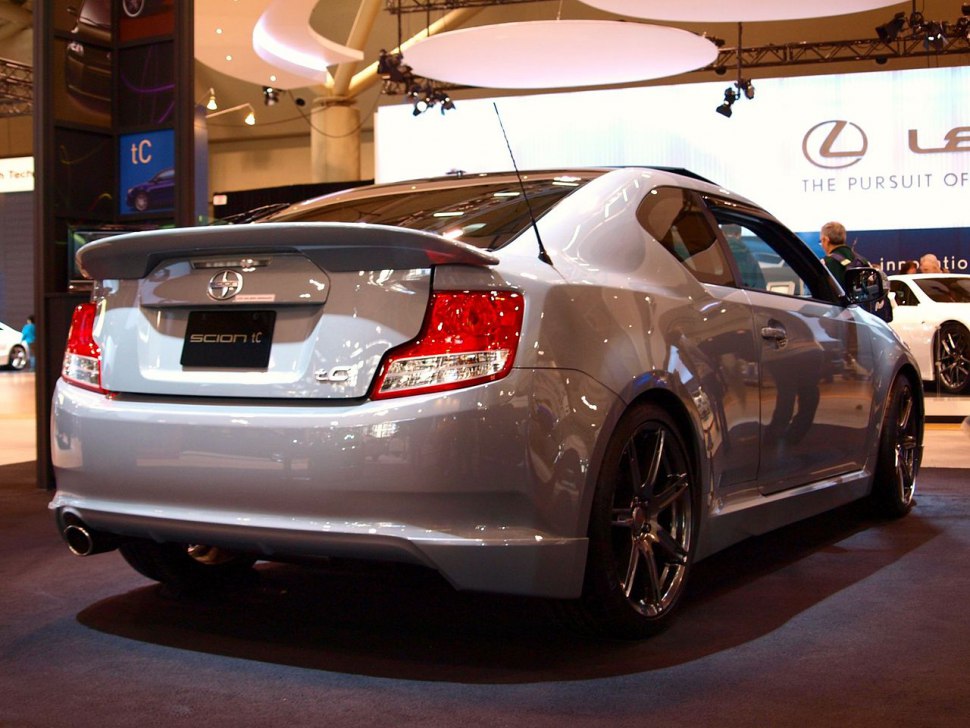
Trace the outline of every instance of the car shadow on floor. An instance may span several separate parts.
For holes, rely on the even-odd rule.
[[[873,521],[859,505],[851,505],[742,543],[697,564],[679,618],[663,633],[642,642],[617,642],[578,634],[560,619],[558,606],[542,600],[454,592],[436,573],[416,567],[338,562],[311,569],[279,564],[259,564],[251,581],[204,594],[176,597],[157,584],[114,596],[87,607],[76,617],[83,626],[133,640],[230,657],[333,672],[399,679],[469,683],[518,683],[592,679],[645,672],[682,664],[758,639],[796,617],[808,613],[833,594],[867,580],[934,537],[939,531],[917,513],[899,521]]]

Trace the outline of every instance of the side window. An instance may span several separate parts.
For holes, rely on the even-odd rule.
[[[904,306],[914,306],[918,304],[914,294],[904,282],[894,280],[890,282],[890,290],[895,296],[895,301],[897,305]]]
[[[678,188],[662,187],[651,191],[638,208],[637,217],[641,226],[684,265],[699,280],[706,283],[730,286],[736,284],[728,261],[702,204],[692,192]]]
[[[769,219],[739,214],[735,211],[726,211],[715,202],[712,206],[712,211],[728,244],[728,248],[737,268],[744,288],[782,295],[832,301],[833,293],[821,278],[824,271],[821,265],[801,241]]]
[[[742,285],[747,288],[798,297],[811,297],[810,288],[787,260],[756,232],[744,225],[733,223],[721,223],[720,227],[728,242],[728,246],[741,274]]]

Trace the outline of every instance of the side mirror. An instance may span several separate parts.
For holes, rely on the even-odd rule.
[[[845,289],[849,301],[884,319],[888,322],[892,320],[892,307],[888,295],[888,288],[884,274],[880,270],[869,267],[847,268],[845,272]]]
[[[870,303],[885,296],[886,292],[882,277],[879,271],[873,268],[849,268],[845,270],[845,289],[850,302],[858,304]]]

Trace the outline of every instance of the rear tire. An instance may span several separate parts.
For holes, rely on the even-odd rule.
[[[898,518],[907,514],[913,507],[917,475],[921,458],[922,427],[911,382],[904,376],[898,376],[891,388],[880,437],[879,456],[875,472],[871,500],[878,514],[892,518]]]
[[[251,572],[255,559],[216,547],[156,542],[138,539],[124,542],[118,548],[129,565],[145,577],[172,587],[180,591],[187,590],[193,591],[224,584],[244,578]]]
[[[608,446],[596,490],[589,527],[589,547],[583,596],[576,606],[582,623],[599,633],[623,639],[639,639],[657,633],[668,625],[684,592],[695,551],[699,506],[689,453],[676,423],[662,407],[641,403],[624,414]]]

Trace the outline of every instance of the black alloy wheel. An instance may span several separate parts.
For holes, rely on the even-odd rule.
[[[970,388],[970,335],[965,327],[955,322],[946,322],[940,326],[937,338],[936,355],[936,360],[939,383],[950,394],[960,394]]]
[[[666,626],[685,590],[695,548],[698,507],[689,454],[675,422],[663,409],[646,403],[630,410],[619,424],[608,449],[594,500],[589,531],[590,544],[582,608],[596,630],[620,638],[642,638],[655,633]]]
[[[872,497],[876,509],[881,515],[896,518],[906,515],[912,508],[915,502],[916,479],[920,464],[921,456],[922,424],[911,382],[904,376],[900,375],[893,384],[886,410],[880,439],[879,458],[876,469]]]

